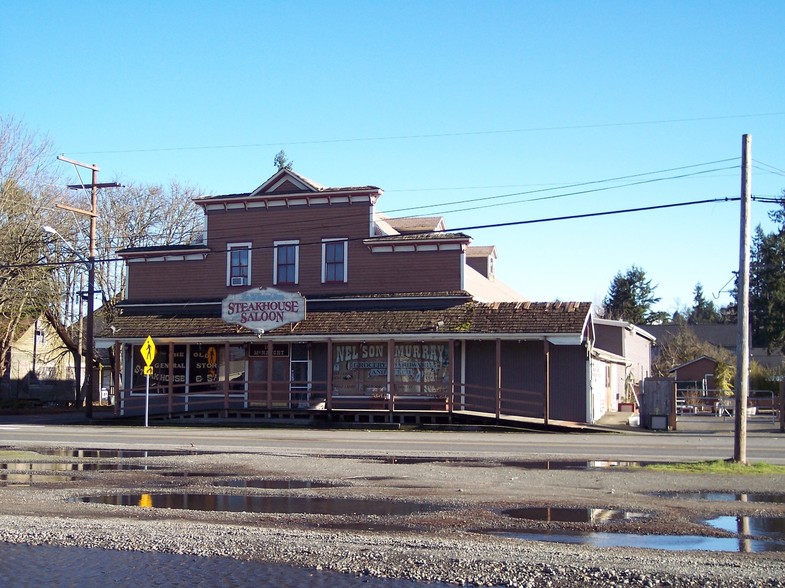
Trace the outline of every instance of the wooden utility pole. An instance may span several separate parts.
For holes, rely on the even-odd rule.
[[[99,167],[94,164],[87,164],[69,159],[59,155],[57,159],[76,166],[92,170],[92,181],[90,185],[77,184],[68,186],[69,189],[82,189],[91,188],[91,207],[89,211],[60,204],[56,207],[89,216],[90,222],[88,268],[87,307],[86,326],[86,342],[85,359],[86,367],[85,390],[85,414],[86,418],[92,418],[93,401],[97,395],[97,382],[94,376],[95,359],[94,326],[95,265],[96,243],[96,223],[98,214],[97,199],[97,189],[108,187],[121,187],[116,183],[98,184],[98,177]]]
[[[749,355],[750,351],[749,332],[749,286],[750,264],[750,223],[751,181],[751,135],[745,134],[742,139],[741,197],[740,245],[737,299],[736,390],[734,451],[734,462],[747,464],[746,448],[747,434],[747,403],[749,388]]]

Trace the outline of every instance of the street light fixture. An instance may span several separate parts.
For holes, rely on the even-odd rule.
[[[91,308],[91,303],[93,299],[93,287],[89,285],[88,298],[88,315],[86,318],[88,325],[86,329],[85,342],[87,349],[85,352],[85,362],[87,366],[85,370],[85,379],[82,383],[84,387],[85,391],[90,390],[92,385],[92,365],[94,357],[94,338],[93,329],[89,326],[92,313]],[[88,270],[88,275],[91,268],[91,262],[86,258],[67,240],[55,229],[48,225],[42,226],[42,229],[46,233],[54,235],[73,253]],[[81,356],[82,348],[82,336],[83,330],[81,326],[82,313],[81,312],[82,307],[80,299],[79,314],[80,327],[79,332],[78,352]],[[86,409],[86,415],[90,418],[91,412]],[[81,378],[77,379],[78,384]],[[84,293],[80,293],[81,298]],[[84,398],[87,399],[87,393]]]
[[[76,166],[92,170],[92,180],[90,184],[69,185],[68,189],[90,189],[91,197],[91,210],[84,210],[57,203],[58,208],[89,216],[90,220],[90,225],[88,267],[88,292],[86,325],[87,333],[86,337],[87,341],[86,359],[87,367],[87,384],[85,398],[85,414],[86,418],[92,418],[92,406],[97,390],[96,382],[93,376],[94,350],[94,310],[95,262],[96,220],[98,215],[97,198],[97,192],[98,188],[115,187],[121,187],[116,183],[110,183],[98,184],[98,177],[99,167],[94,164],[88,164],[73,160],[60,155],[57,159]]]
[[[67,240],[53,227],[48,225],[45,225],[41,227],[44,232],[54,235],[59,238],[66,247],[87,267],[89,266],[89,262],[87,258],[86,258],[74,248],[74,246]]]

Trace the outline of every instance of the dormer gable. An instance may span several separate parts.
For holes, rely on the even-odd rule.
[[[497,255],[495,246],[469,246],[466,251],[466,261],[468,265],[477,271],[487,279],[492,280],[495,278],[495,262]]]
[[[263,184],[250,193],[250,197],[266,195],[295,194],[309,192],[313,193],[322,191],[327,188],[287,168],[280,170],[263,183]]]
[[[219,195],[209,195],[195,198],[193,202],[207,210],[221,210],[251,208],[264,208],[281,207],[364,203],[373,206],[382,194],[382,190],[375,186],[327,187],[305,177],[290,169],[281,169],[251,192]]]

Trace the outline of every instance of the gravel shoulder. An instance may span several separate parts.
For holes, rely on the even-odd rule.
[[[517,456],[457,455],[395,457],[356,453],[321,455],[315,452],[269,453],[217,453],[123,459],[51,457],[27,447],[23,452],[0,451],[6,474],[15,474],[29,464],[62,463],[64,468],[45,476],[32,475],[28,484],[6,482],[0,489],[0,542],[178,553],[285,564],[370,577],[408,578],[415,581],[485,586],[785,586],[785,552],[749,553],[683,552],[627,548],[605,548],[501,538],[489,532],[563,529],[660,534],[728,535],[703,525],[702,520],[720,515],[785,516],[784,503],[729,503],[667,498],[657,493],[675,491],[710,491],[782,494],[785,490],[785,475],[731,476],[674,474],[632,468],[559,469],[554,461],[548,469],[511,460]],[[167,510],[80,502],[78,497],[140,493],[203,494],[304,497],[428,505],[433,508],[403,515],[373,515]],[[651,517],[607,522],[537,522],[503,515],[506,510],[531,506],[592,507],[646,513]],[[238,487],[238,480],[320,481],[325,487],[274,489]],[[122,462],[127,469],[90,469]]]

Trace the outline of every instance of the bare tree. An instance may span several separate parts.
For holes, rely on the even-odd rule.
[[[47,267],[41,265],[47,254],[41,228],[47,221],[58,193],[56,172],[52,163],[54,159],[49,142],[14,119],[0,116],[0,374],[6,374],[8,353],[12,344],[26,327],[59,298],[57,285]]]
[[[82,323],[89,244],[88,220],[83,216],[55,207],[55,203],[69,204],[84,210],[90,210],[90,191],[65,192],[64,168],[58,164],[49,142],[13,119],[0,117],[0,376],[6,372],[6,362],[11,344],[25,327],[43,314],[60,336],[67,351],[73,355],[76,377],[75,399],[79,394],[81,357],[84,351]],[[96,252],[96,285],[108,310],[125,287],[125,275],[121,263],[116,260],[116,251],[121,248],[189,243],[202,239],[203,211],[191,201],[198,194],[195,188],[173,182],[166,186],[132,184],[122,188],[100,192]],[[47,225],[53,227],[57,234],[48,236],[41,229]]]
[[[127,183],[121,187],[100,192],[98,199],[97,237],[96,250],[96,287],[102,293],[103,304],[111,306],[125,288],[125,274],[122,262],[117,259],[116,250],[133,247],[142,247],[192,243],[201,239],[203,227],[203,212],[192,200],[200,194],[196,188],[172,181],[168,186]],[[68,225],[67,233],[80,250],[88,251],[86,220],[65,214],[64,219]],[[70,204],[79,208],[89,207],[89,191],[79,191],[72,195]]]

